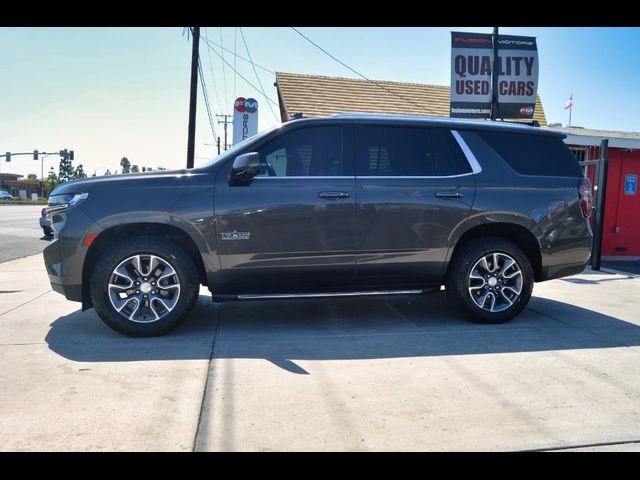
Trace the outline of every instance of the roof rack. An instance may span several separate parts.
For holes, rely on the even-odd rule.
[[[533,127],[540,127],[539,121],[537,120],[533,120],[529,122],[525,122],[510,120],[500,120],[501,122],[522,125],[527,125]]]

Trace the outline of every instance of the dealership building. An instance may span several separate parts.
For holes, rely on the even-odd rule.
[[[446,85],[435,85],[381,81],[370,81],[358,79],[276,72],[276,82],[281,120],[285,122],[298,117],[322,117],[342,113],[408,114],[434,116],[450,116],[450,87]],[[602,253],[603,259],[640,260],[640,223],[636,219],[640,218],[640,196],[637,185],[640,174],[640,133],[592,130],[575,127],[557,127],[548,125],[541,100],[538,94],[533,119],[542,127],[567,134],[566,142],[580,161],[591,163],[584,166],[586,175],[596,184],[596,165],[591,161],[599,159],[599,146],[602,140],[608,139],[608,152],[609,164],[605,205],[604,230]]]

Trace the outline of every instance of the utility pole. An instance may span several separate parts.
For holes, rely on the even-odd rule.
[[[220,137],[218,135],[217,140],[217,151],[218,155],[220,155],[221,147],[220,141]]]
[[[196,114],[197,96],[197,88],[199,52],[200,27],[192,27],[191,30],[193,34],[192,59],[191,66],[190,100],[188,135],[187,169],[194,167],[195,141]]]
[[[498,40],[499,28],[494,26],[493,35],[493,57],[494,59],[493,63],[492,82],[492,97],[491,116],[491,120],[495,121],[498,115],[498,74],[499,70],[498,55]]]
[[[223,114],[218,114],[215,116],[220,117],[224,117],[223,121],[218,120],[218,124],[224,124],[224,146],[225,152],[228,148],[227,133],[227,125],[233,121],[228,119],[231,118],[231,115]]]

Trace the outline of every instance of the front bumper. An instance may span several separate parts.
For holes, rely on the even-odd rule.
[[[55,237],[43,251],[44,264],[53,290],[64,295],[68,300],[81,302],[83,298],[83,273],[84,261],[89,248],[82,243],[82,240],[88,232],[98,233],[102,230],[79,208],[74,208],[68,212],[56,213],[52,218],[52,227],[55,232]]]
[[[53,290],[64,295],[68,300],[82,302],[82,289],[81,276],[73,275],[66,275],[65,268],[64,254],[61,241],[56,238],[43,250],[44,263]]]

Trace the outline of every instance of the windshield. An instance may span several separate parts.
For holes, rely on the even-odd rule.
[[[280,125],[268,129],[254,136],[248,138],[237,144],[205,163],[202,167],[208,167],[220,162],[223,162],[227,159],[235,155],[239,151],[254,142],[269,134],[280,127]]]

